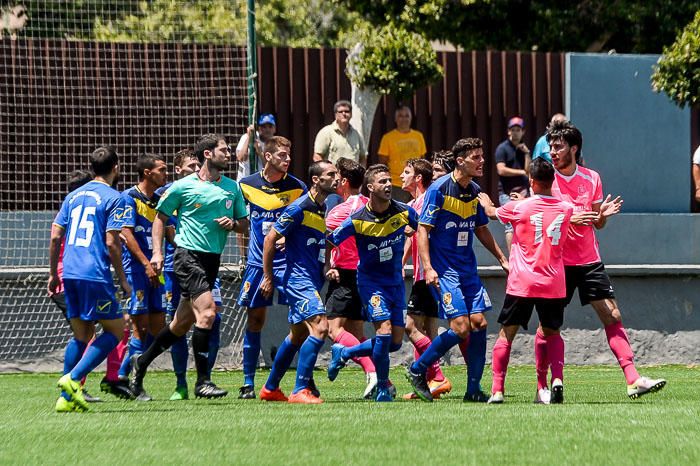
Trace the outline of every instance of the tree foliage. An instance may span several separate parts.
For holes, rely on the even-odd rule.
[[[671,43],[677,33],[699,9],[697,0],[460,0],[334,0],[340,4],[359,13],[373,24],[396,23],[412,31],[418,32],[433,40],[447,41],[467,49],[533,50],[548,51],[605,51],[613,49],[621,53],[660,53],[663,45]]]
[[[376,29],[368,29],[362,34],[359,51],[350,55],[347,68],[349,77],[354,84],[361,88],[370,87],[380,94],[392,95],[400,100],[411,96],[415,89],[431,84],[442,77],[442,68],[437,64],[436,55],[429,41],[417,33],[389,25]]]
[[[673,101],[681,107],[685,107],[686,104],[693,105],[700,105],[700,11],[699,9],[694,18],[683,30],[672,45],[665,47],[652,76],[652,85],[657,92],[662,91],[668,95]]]

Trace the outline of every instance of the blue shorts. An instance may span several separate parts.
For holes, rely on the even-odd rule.
[[[291,324],[298,324],[316,315],[325,315],[326,311],[322,300],[318,290],[311,280],[299,279],[298,278],[287,281],[287,300],[289,304],[288,321]]]
[[[84,280],[64,279],[64,288],[68,319],[77,318],[84,321],[113,320],[123,318],[119,304],[116,298],[116,291],[113,283],[104,283]]]
[[[128,310],[129,315],[142,315],[152,313],[161,313],[165,311],[166,307],[166,298],[164,286],[160,285],[156,288],[152,287],[148,279],[145,274],[135,273],[129,273],[127,276],[128,281],[132,288],[130,303]]]
[[[379,322],[389,320],[391,321],[392,326],[405,327],[405,318],[404,313],[406,308],[405,291],[405,287],[402,282],[400,285],[388,286],[376,286],[358,285],[358,291],[363,304],[363,312],[365,320],[369,322]]]
[[[239,296],[237,301],[238,305],[252,309],[270,306],[273,304],[273,296],[266,298],[262,296],[259,288],[263,278],[263,271],[262,267],[252,265],[248,265],[243,278]],[[277,290],[278,294],[277,304],[286,305],[288,302],[283,286],[285,269],[273,269],[274,279],[274,286]]]
[[[439,278],[440,289],[431,286],[430,288],[439,306],[439,318],[448,320],[461,316],[482,313],[491,310],[492,306],[491,301],[486,290],[478,279],[470,284],[460,283],[452,277]]]
[[[166,312],[172,317],[174,314],[179,304],[181,296],[181,290],[178,282],[175,273],[171,271],[164,271],[165,285]],[[221,307],[223,303],[222,303],[220,287],[220,280],[218,277],[215,281],[214,287],[211,292],[216,306]]]

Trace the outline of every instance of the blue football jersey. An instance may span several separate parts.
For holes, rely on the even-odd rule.
[[[329,237],[329,241],[337,246],[351,236],[355,237],[359,259],[357,279],[359,286],[378,284],[383,285],[397,285],[403,283],[402,266],[402,258],[406,239],[404,227],[409,226],[413,229],[417,229],[418,219],[416,211],[405,204],[392,200],[388,210],[379,214],[370,210],[369,204],[355,212],[342,223]]]
[[[53,223],[65,229],[65,242],[63,258],[63,278],[108,283],[113,283],[110,268],[109,252],[106,243],[106,231],[121,231],[124,203],[120,193],[102,181],[93,180],[67,195]]]
[[[139,247],[149,261],[153,254],[152,241],[152,226],[157,212],[155,208],[160,198],[159,194],[154,194],[153,198],[149,198],[135,186],[122,193],[124,204],[123,222],[121,227],[129,227],[133,229],[133,234]],[[143,265],[134,259],[125,244],[123,245],[122,254],[122,260],[125,273],[144,273],[144,269]]]
[[[306,187],[304,183],[291,175],[287,174],[281,179],[273,183],[269,182],[262,176],[262,172],[257,172],[240,180],[240,186],[245,200],[249,207],[250,229],[250,237],[247,261],[249,265],[262,267],[262,253],[264,238],[286,207],[306,193]],[[277,250],[274,261],[274,268],[285,268],[285,253]]]
[[[290,277],[311,280],[318,290],[324,283],[323,269],[325,262],[325,238],[326,228],[324,218],[325,206],[319,206],[311,196],[311,194],[305,194],[285,209],[272,228],[285,237],[286,261],[285,284]]]
[[[474,230],[478,227],[488,223],[488,219],[476,196],[481,192],[479,187],[473,180],[465,189],[458,183],[452,174],[442,177],[430,186],[426,192],[419,223],[430,226],[429,243],[431,264],[440,277],[447,273],[456,275],[464,282],[469,282],[474,278],[478,279],[476,258],[473,249],[473,242]]]

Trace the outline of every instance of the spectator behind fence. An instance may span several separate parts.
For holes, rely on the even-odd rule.
[[[252,173],[249,156],[249,141],[251,136],[255,133],[255,149],[257,157],[257,170],[262,170],[265,163],[263,155],[264,150],[263,144],[276,134],[276,122],[275,117],[271,114],[267,113],[261,115],[258,120],[258,132],[255,131],[255,126],[251,125],[247,128],[247,132],[241,137],[236,148],[236,156],[238,164],[237,177],[238,181]]]
[[[356,129],[351,126],[350,121],[352,114],[352,106],[350,102],[346,100],[340,100],[334,104],[334,109],[335,121],[321,129],[317,134],[314,145],[314,152],[312,160],[315,162],[323,160],[327,160],[334,164],[340,158],[347,158],[353,160],[363,166],[366,166],[366,160],[367,154],[366,145],[362,137]]]
[[[389,167],[392,180],[392,198],[402,202],[407,202],[411,200],[411,196],[408,192],[401,189],[401,176],[408,160],[424,157],[427,151],[422,133],[416,130],[411,129],[412,113],[410,107],[401,104],[395,111],[395,118],[396,128],[390,131],[382,136],[378,152],[379,162]]]
[[[499,203],[502,207],[509,201],[511,194],[519,194],[527,197],[529,184],[527,169],[529,164],[530,152],[528,148],[522,141],[524,134],[524,120],[516,115],[508,121],[508,138],[497,147],[495,154],[496,167],[499,178]],[[505,224],[506,247],[510,251],[513,229],[511,224]]]
[[[546,160],[551,162],[550,149],[549,145],[546,138],[546,131],[538,140],[536,144],[532,153],[532,161],[539,157],[543,157]],[[565,114],[559,113],[555,113],[552,117],[549,124],[548,123],[548,128],[553,124],[557,122],[563,122],[568,120]]]

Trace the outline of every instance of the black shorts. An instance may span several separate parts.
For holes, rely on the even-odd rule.
[[[593,301],[605,299],[614,299],[615,297],[613,286],[602,262],[592,264],[579,266],[565,266],[566,283],[567,293],[566,304],[569,304],[572,299],[575,290],[578,289],[581,305],[586,305]]]
[[[67,308],[65,294],[64,292],[54,294],[49,297],[56,305],[59,308],[67,322],[71,323],[69,318],[68,320],[67,313]]]
[[[362,307],[362,302],[359,295],[357,285],[357,270],[337,269],[340,277],[339,281],[330,281],[327,289],[325,305],[327,318],[344,318],[361,321],[363,320]]]
[[[407,314],[412,315],[437,318],[438,316],[438,308],[437,303],[428,286],[425,280],[419,280],[414,283],[407,304]]]
[[[220,264],[220,254],[202,252],[198,251],[194,251],[178,247],[174,252],[173,267],[177,279],[181,289],[181,297],[189,299],[195,298],[206,291],[211,291],[214,287],[218,273]]]
[[[526,330],[534,308],[536,309],[540,322],[542,326],[550,329],[557,330],[563,325],[563,319],[565,304],[565,298],[528,298],[515,296],[506,294],[503,307],[498,319],[499,323],[505,326],[520,325]]]

